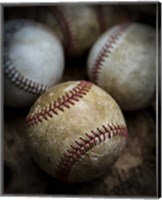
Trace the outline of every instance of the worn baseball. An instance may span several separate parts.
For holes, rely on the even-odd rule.
[[[28,106],[32,104],[33,102],[39,95],[47,90],[47,88],[57,83],[61,80],[63,72],[64,66],[64,58],[63,49],[61,44],[59,40],[55,34],[43,25],[32,21],[24,20],[10,20],[5,23],[4,30],[4,100],[6,105],[19,107]]]
[[[68,5],[63,5],[54,6],[46,7],[40,7],[38,10],[38,14],[36,19],[41,22],[46,24],[54,30],[60,39],[63,43],[66,52],[68,56],[79,56],[85,53],[91,46],[96,40],[104,29],[105,30],[106,23],[105,23],[103,11],[99,8],[91,5],[79,4],[72,4]],[[108,9],[111,10],[113,9]]]
[[[45,170],[46,172],[62,181],[69,182],[79,182],[92,180],[104,174],[117,159],[119,156],[126,143],[127,131],[126,125],[121,111],[118,105],[112,97],[104,91],[90,82],[82,81],[71,81],[59,84],[51,88],[39,97],[32,107],[26,119],[28,129],[27,130],[29,139],[29,143],[35,159],[41,168]]]
[[[155,93],[156,77],[156,34],[154,28],[147,25],[135,23],[122,23],[124,24],[117,25],[106,31],[96,42],[90,51],[87,64],[89,78],[110,94],[118,103],[122,109],[127,110],[134,110],[142,108],[148,105],[151,101]]]

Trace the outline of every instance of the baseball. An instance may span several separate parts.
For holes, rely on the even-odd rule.
[[[60,39],[63,43],[63,45],[68,56],[79,56],[85,53],[91,46],[94,43],[101,33],[104,27],[105,29],[105,25],[102,21],[101,17],[103,17],[101,9],[97,9],[96,10],[94,6],[79,4],[81,5],[71,4],[69,5],[62,5],[43,8],[43,7],[39,9],[38,10],[37,20],[42,22],[46,24],[54,30]]]
[[[103,90],[90,82],[84,81],[69,81],[71,82],[66,82],[56,85],[41,95],[33,105],[26,119],[27,127],[27,134],[29,139],[29,143],[34,157],[41,168],[54,177],[62,181],[69,182],[79,182],[92,180],[104,174],[117,159],[125,145],[127,136],[127,128],[121,111],[118,105],[112,97]]]
[[[90,51],[87,62],[89,79],[97,84],[111,95],[115,99],[122,109],[127,110],[134,110],[142,108],[147,106],[151,101],[154,96],[155,92],[156,80],[156,34],[155,30],[147,25],[135,23],[122,23],[124,24],[117,25],[106,31],[96,42]]]
[[[39,95],[47,90],[47,88],[57,83],[61,80],[63,72],[64,66],[64,58],[63,49],[60,42],[53,32],[48,29],[44,26],[38,23],[32,21],[24,20],[10,20],[5,23],[4,30],[4,100],[6,105],[19,107],[28,106],[32,104],[33,102]]]

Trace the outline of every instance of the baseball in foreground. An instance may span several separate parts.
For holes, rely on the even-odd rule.
[[[56,85],[40,96],[33,105],[26,119],[27,127],[27,134],[29,138],[29,143],[35,159],[41,168],[54,177],[66,182],[79,182],[92,180],[102,175],[109,170],[110,166],[116,161],[125,145],[127,136],[127,128],[121,111],[119,107],[112,97],[103,90],[90,82],[82,81],[69,81],[71,82],[66,82]]]
[[[111,95],[118,103],[122,109],[127,110],[135,110],[144,107],[149,104],[154,95],[155,91],[156,77],[156,34],[154,28],[150,27],[146,25],[135,23],[131,23],[127,24],[123,24],[117,25],[113,27],[104,33],[96,42],[90,51],[87,64],[88,68],[89,79],[97,84]]]
[[[62,76],[64,67],[64,58],[63,49],[60,42],[53,32],[48,29],[44,26],[38,23],[32,21],[24,20],[12,20],[6,22],[4,28],[4,96],[5,104],[11,106],[28,106],[42,93],[46,91],[48,87],[53,85],[59,82]]]

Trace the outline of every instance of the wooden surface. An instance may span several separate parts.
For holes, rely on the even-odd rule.
[[[4,176],[4,185],[3,183],[4,194],[23,194],[27,195],[32,194],[44,195],[53,194],[51,195],[90,196],[95,195],[95,197],[100,196],[108,197],[112,195],[129,196],[156,196],[156,139],[155,110],[151,106],[143,110],[135,112],[124,112],[125,119],[128,127],[129,135],[127,144],[121,155],[117,161],[109,171],[107,171],[107,175],[91,182],[75,184],[63,184],[47,174],[37,165],[33,159],[27,142],[26,135],[25,118],[30,108],[25,108],[21,109],[4,106],[4,123],[3,142]],[[66,64],[64,74],[62,81],[77,80],[82,80],[80,79],[88,80],[86,66],[88,50],[84,55],[78,58],[66,58]],[[138,9],[123,5],[121,9],[121,13],[126,13],[138,21],[144,22],[156,26],[154,21],[155,17],[154,6],[148,6],[146,10],[140,9],[138,13]],[[5,13],[5,19],[12,18],[9,9]]]

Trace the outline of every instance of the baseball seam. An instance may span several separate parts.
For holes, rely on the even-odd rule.
[[[69,55],[72,50],[74,46],[74,36],[73,36],[74,34],[72,28],[72,23],[70,19],[66,16],[64,16],[64,14],[60,8],[56,7],[55,9],[55,13],[54,14],[56,18],[60,24],[60,26],[63,32],[64,37],[63,40],[64,46],[67,53],[68,53]]]
[[[99,76],[101,72],[103,65],[105,61],[105,58],[108,58],[110,54],[114,48],[114,46],[112,45],[116,44],[116,43],[121,35],[123,34],[130,24],[128,23],[126,23],[121,25],[120,24],[119,28],[116,29],[108,39],[102,48],[95,61],[93,65],[91,73],[92,75],[92,80],[97,84],[99,80]]]
[[[103,6],[99,5],[101,6],[97,5],[95,8],[95,10],[98,22],[100,29],[100,33],[103,33],[106,29],[107,28],[104,16],[103,11]]]
[[[14,33],[20,28],[26,25],[27,24],[33,24],[33,22],[26,22],[23,20],[21,21],[23,22],[18,25],[20,26],[14,26],[12,32],[6,32],[6,39],[4,43],[4,73],[5,77],[17,87],[21,90],[22,90],[31,94],[40,94],[44,92],[48,89],[48,86],[44,84],[41,84],[37,82],[31,80],[24,76],[19,72],[17,71],[15,66],[13,64],[9,56],[9,52],[8,48],[9,44],[12,39]]]
[[[64,111],[64,108],[70,108],[71,105],[75,105],[75,102],[78,102],[80,98],[83,98],[89,91],[93,84],[90,82],[84,81],[80,81],[75,87],[66,93],[64,94],[56,100],[51,102],[39,112],[35,113],[32,115],[27,116],[26,121],[28,126],[32,126],[36,125],[44,120],[48,120],[48,118],[52,118],[54,114],[55,115],[58,115],[58,111]]]
[[[100,143],[101,143],[107,139],[110,139],[116,136],[120,136],[127,137],[127,130],[126,126],[117,124],[111,124],[113,125],[108,124],[106,125],[102,125],[102,128],[97,128],[95,131],[93,130],[92,129],[90,133],[85,133],[85,137],[81,137],[77,140],[71,145],[70,146],[62,156],[58,165],[57,166],[56,171],[57,173],[56,174],[58,178],[66,182],[68,179],[68,175],[71,169],[81,157],[82,157],[90,150],[95,146]]]

